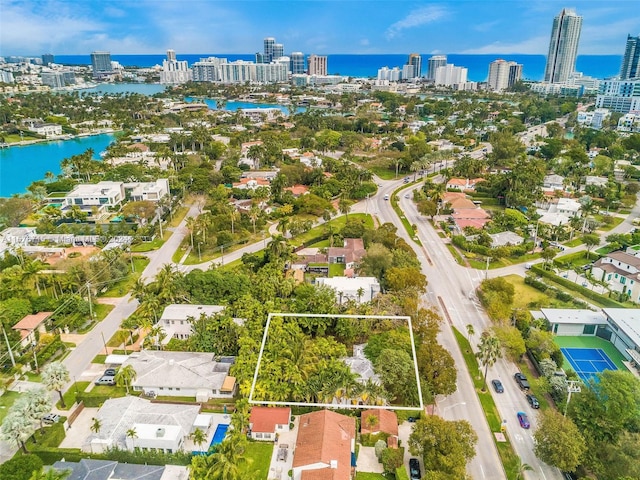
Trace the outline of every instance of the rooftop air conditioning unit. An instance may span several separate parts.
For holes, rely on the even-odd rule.
[[[159,437],[163,437],[165,433],[165,429],[163,428],[157,428],[156,433],[156,437],[161,438]]]

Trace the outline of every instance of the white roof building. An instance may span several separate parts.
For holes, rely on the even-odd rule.
[[[192,333],[192,322],[200,319],[202,315],[209,317],[224,311],[225,306],[209,305],[186,305],[175,304],[165,307],[159,322],[167,336],[163,339],[163,343],[168,343],[171,338],[184,339],[189,338]]]
[[[316,284],[329,286],[336,291],[336,297],[340,304],[348,300],[353,300],[360,303],[370,302],[380,290],[380,285],[376,277],[343,277],[338,276],[329,278],[321,277],[316,279]]]
[[[126,194],[130,197],[132,201],[151,201],[155,202],[158,201],[169,194],[169,183],[168,179],[159,179],[154,182],[139,182],[125,183],[124,186]]]

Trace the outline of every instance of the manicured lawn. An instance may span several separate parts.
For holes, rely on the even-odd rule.
[[[171,227],[173,228],[177,227],[184,218],[186,215],[189,209],[189,207],[183,206],[182,207],[178,207],[173,214],[173,216],[167,224],[167,227]]]
[[[579,245],[583,244],[583,242],[581,238],[574,238],[573,240],[565,242],[562,244],[570,248],[579,246]]]
[[[309,245],[309,248],[330,248],[330,239],[325,239],[327,240],[322,240],[311,245]]]
[[[388,478],[383,475],[378,473],[362,472],[357,472],[356,475],[355,479],[358,480],[385,480]]]
[[[334,231],[340,230],[346,223],[347,217],[343,215],[333,219],[326,223],[315,227],[306,232],[291,239],[291,243],[295,246],[299,246],[308,241],[323,235],[327,232],[327,227],[330,223],[334,229]],[[374,228],[373,218],[370,214],[357,213],[353,213],[348,216],[349,219],[359,219],[363,220],[366,228],[370,229]]]
[[[329,277],[339,276],[343,276],[344,274],[345,268],[345,264],[334,263],[333,264],[329,264]]]
[[[554,336],[554,342],[562,348],[581,348],[602,349],[620,370],[627,371],[627,367],[622,363],[624,358],[620,352],[608,341],[598,337],[592,336]],[[564,368],[571,368],[568,361],[565,360]]]
[[[92,361],[92,363],[99,364],[105,364],[106,359],[106,355],[100,354],[99,353]]]
[[[524,283],[524,278],[514,274],[503,277],[507,282],[513,285],[515,290],[514,299],[514,308],[529,308],[530,304],[534,303],[556,308],[573,308],[570,303],[562,302],[554,298],[550,297],[536,289]]]
[[[617,217],[613,217],[613,221],[609,224],[605,225],[605,224],[601,225],[598,229],[600,231],[609,231],[611,230],[620,224],[624,221],[624,218]]]
[[[269,472],[270,463],[274,446],[274,444],[270,442],[248,442],[243,458],[249,460],[240,467],[240,473],[242,478],[251,478],[257,480],[267,480]],[[290,450],[289,455],[293,454]]]
[[[21,395],[17,392],[7,390],[0,398],[0,422],[2,421],[8,412],[9,409],[17,399]]]
[[[104,320],[105,317],[113,310],[114,306],[115,305],[103,304],[98,304],[94,305],[94,313],[98,321]]]
[[[76,398],[76,394],[84,392],[91,382],[82,381],[81,382],[77,382],[72,385],[63,396],[66,407],[64,410],[69,410],[75,402]],[[56,407],[62,409],[60,402],[58,401]]]
[[[156,237],[153,241],[149,242],[143,242],[139,244],[131,246],[131,251],[139,253],[147,252],[159,249],[164,243],[172,234],[172,232],[165,229],[162,238]]]
[[[136,256],[133,259],[134,272],[129,274],[124,278],[112,284],[101,296],[106,297],[120,297],[126,295],[131,289],[134,284],[148,264],[150,260],[146,257]]]

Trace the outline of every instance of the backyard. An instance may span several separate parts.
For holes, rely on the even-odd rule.
[[[270,442],[255,442],[249,441],[246,447],[243,457],[251,460],[240,465],[240,473],[243,478],[247,478],[248,477],[258,480],[265,480],[268,478],[270,465],[274,444]]]

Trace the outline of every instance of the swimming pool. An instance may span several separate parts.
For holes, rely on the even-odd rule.
[[[222,442],[224,438],[229,427],[229,424],[218,424],[211,442],[209,447],[211,447],[218,444]]]

